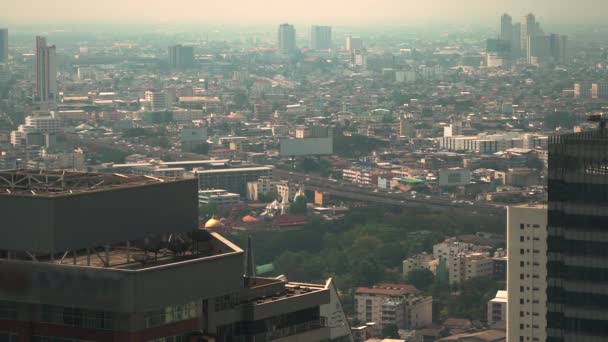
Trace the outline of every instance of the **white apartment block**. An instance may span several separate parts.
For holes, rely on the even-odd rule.
[[[28,139],[28,135],[33,133],[52,134],[61,131],[62,127],[62,122],[56,114],[55,112],[37,112],[25,118],[25,124],[19,125],[18,129],[10,133],[10,141],[13,146],[25,146]]]
[[[496,329],[506,330],[507,318],[507,314],[508,292],[499,290],[494,298],[489,301],[487,307],[487,322],[491,328]]]
[[[151,110],[155,111],[167,108],[167,97],[165,92],[163,91],[146,90],[144,95],[146,103],[148,102]]]
[[[534,206],[519,206],[509,207],[507,213],[507,252],[508,256],[507,275],[508,307],[507,340],[511,342],[527,341],[546,341],[546,279],[547,273],[546,269],[547,257],[547,210],[545,206],[538,205]]]
[[[440,141],[441,148],[451,151],[461,151],[476,152],[484,154],[489,154],[513,148],[524,148],[531,149],[539,147],[546,149],[548,144],[548,137],[543,135],[525,134],[508,132],[500,134],[480,134],[476,136],[464,136],[460,135],[450,136],[444,136]]]
[[[248,201],[257,201],[260,194],[273,194],[277,193],[277,186],[278,182],[274,181],[268,176],[263,176],[255,181],[247,182],[247,188],[246,197]]]
[[[432,324],[432,297],[428,296],[422,296],[416,288],[410,285],[394,284],[379,284],[371,288],[363,287],[357,288],[355,295],[356,304],[355,305],[357,320],[361,323],[368,323],[372,322],[376,323],[373,328],[375,334],[380,333],[383,327],[389,324],[395,324],[401,329],[415,329],[427,327]]]
[[[427,269],[434,274],[436,273],[436,269],[438,264],[438,259],[433,258],[430,254],[423,253],[421,254],[415,255],[407,259],[403,260],[402,264],[403,270],[403,277],[407,277],[408,274],[412,271],[420,269]]]
[[[364,168],[351,168],[349,169],[343,169],[343,180],[356,184],[367,185],[372,185],[372,173],[370,169]]]
[[[472,252],[476,250],[476,246],[473,244],[459,241],[455,238],[448,238],[442,242],[434,245],[433,248],[433,258],[437,259],[439,258],[448,259],[450,255],[458,254],[466,252]]]
[[[222,206],[231,205],[235,205],[240,203],[240,198],[239,194],[231,193],[220,189],[215,190],[199,190],[198,195],[199,201],[199,205],[213,205]]]
[[[85,156],[83,150],[79,149],[72,151],[60,153],[50,153],[43,149],[40,158],[28,161],[28,167],[36,169],[65,169],[82,171],[86,170],[85,161]]]
[[[35,132],[46,133],[55,133],[60,131],[62,127],[62,123],[54,111],[49,113],[36,113],[32,115],[25,118],[25,127],[31,127]]]
[[[481,253],[477,252],[475,253],[465,253],[453,254],[448,257],[449,279],[450,284],[460,284],[465,281],[473,278],[482,277],[491,277],[493,273],[494,259],[487,253]]]

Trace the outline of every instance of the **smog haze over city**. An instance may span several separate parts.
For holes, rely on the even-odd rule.
[[[608,341],[608,37],[608,0],[310,0],[306,1],[196,0],[0,0],[0,342],[150,341],[155,342],[536,342]]]

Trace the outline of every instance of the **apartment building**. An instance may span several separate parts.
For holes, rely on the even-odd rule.
[[[546,294],[547,284],[546,278],[547,274],[547,208],[541,205],[509,206],[507,213],[507,251],[508,255],[507,278],[508,302],[508,322],[507,333],[508,341],[546,341],[546,331],[547,298]]]
[[[486,253],[481,253],[478,252],[474,253],[463,253],[453,254],[448,257],[449,279],[450,284],[460,284],[469,279],[480,277],[492,277],[494,273],[494,259]]]
[[[366,323],[373,322],[377,324],[372,328],[376,334],[380,332],[382,328],[389,324],[395,324],[401,329],[414,329],[426,327],[432,325],[432,297],[428,296],[423,296],[420,291],[411,285],[381,283],[370,288],[366,287],[358,287],[355,293],[355,300],[356,318],[361,323]]]

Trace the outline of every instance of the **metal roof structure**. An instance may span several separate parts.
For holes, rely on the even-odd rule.
[[[110,174],[81,172],[61,170],[12,169],[14,170],[0,170],[0,195],[54,196],[113,189],[123,187],[139,186],[166,182],[164,181],[173,179],[136,175]]]

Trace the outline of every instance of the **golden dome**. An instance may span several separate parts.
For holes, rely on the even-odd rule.
[[[206,222],[204,226],[205,229],[211,229],[224,227],[221,221],[214,217],[213,217]]]

